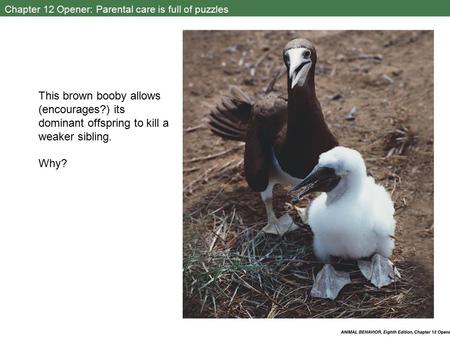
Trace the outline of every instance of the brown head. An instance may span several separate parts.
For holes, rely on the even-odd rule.
[[[316,51],[313,44],[309,41],[304,39],[294,39],[287,43],[283,51],[283,58],[288,74],[288,90],[290,91],[294,89],[301,88],[310,87],[310,89],[314,90],[314,74],[317,57]]]

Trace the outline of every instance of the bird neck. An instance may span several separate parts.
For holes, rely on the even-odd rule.
[[[316,96],[314,74],[314,66],[310,70],[311,76],[308,77],[307,81],[303,87],[296,86],[291,88],[290,78],[287,83],[288,89],[288,112],[287,135],[287,139],[298,143],[299,138],[303,137],[308,138],[312,131],[322,128],[324,126],[328,129],[326,126],[319,102]]]
[[[364,188],[365,178],[366,177],[365,173],[359,172],[357,173],[351,173],[341,178],[340,182],[334,189],[327,193],[327,198],[326,202],[328,206],[329,205],[339,202],[344,201],[357,200],[361,194]]]
[[[279,154],[284,154],[278,158],[281,165],[284,170],[296,177],[305,177],[313,168],[317,163],[320,154],[338,145],[338,143],[329,129],[326,123],[318,100],[315,93],[314,72],[314,66],[310,70],[310,75],[305,86],[290,88],[290,81],[288,78],[288,107],[286,132],[284,136],[284,141]]]

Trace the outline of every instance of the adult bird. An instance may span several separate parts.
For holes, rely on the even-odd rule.
[[[316,50],[310,41],[303,39],[295,39],[286,44],[282,54],[287,73],[287,86],[288,96],[287,100],[272,93],[263,96],[255,100],[236,87],[232,87],[230,97],[225,97],[209,115],[209,123],[212,131],[225,138],[245,142],[244,166],[246,180],[252,189],[260,193],[266,208],[267,224],[262,230],[267,233],[282,235],[298,227],[287,213],[278,219],[273,209],[272,201],[274,185],[279,183],[291,185],[296,184],[309,173],[316,164],[320,154],[336,146],[338,143],[326,124],[315,90],[315,67],[317,60]]]
[[[321,155],[317,165],[307,177],[292,190],[294,191],[304,188],[298,196],[299,199],[309,193],[319,191],[323,193],[312,201],[308,209],[308,221],[314,235],[313,244],[315,255],[325,263],[329,263],[332,256],[348,259],[356,259],[363,275],[378,287],[390,284],[395,278],[398,273],[389,260],[394,246],[394,235],[395,229],[394,208],[392,200],[385,188],[375,183],[372,177],[367,176],[365,163],[360,153],[352,149],[339,146]],[[330,264],[326,264],[317,276],[311,293],[313,296],[334,299],[344,285],[350,282],[350,277],[348,273],[336,272]],[[371,263],[361,259],[372,257]]]

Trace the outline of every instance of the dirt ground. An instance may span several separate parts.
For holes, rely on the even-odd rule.
[[[433,31],[184,31],[184,40],[184,317],[433,317]],[[307,225],[302,225],[298,233],[278,239],[262,239],[265,246],[278,245],[280,257],[287,257],[289,248],[303,246],[304,257],[311,259],[311,264],[298,265],[295,270],[277,269],[286,282],[272,288],[266,287],[267,283],[251,283],[249,268],[235,268],[231,273],[216,263],[217,254],[231,254],[238,245],[243,250],[244,237],[251,241],[262,227],[266,218],[264,206],[258,194],[248,188],[243,175],[243,145],[233,141],[222,140],[206,128],[205,118],[211,107],[227,94],[231,85],[236,85],[252,96],[261,95],[275,72],[282,65],[281,50],[288,41],[297,37],[307,38],[315,44],[318,56],[316,71],[316,91],[328,124],[342,145],[354,148],[362,153],[370,174],[391,193],[396,209],[396,247],[392,259],[402,274],[402,283],[376,291],[361,280],[344,289],[336,301],[318,301],[308,296],[313,276],[319,266],[311,252],[311,233]],[[278,215],[284,210],[295,214],[284,187],[275,190],[275,205]],[[275,85],[274,91],[286,97],[286,81],[284,76]],[[260,269],[270,269],[275,259],[271,260]],[[285,264],[301,261],[297,251],[295,258]],[[269,274],[257,275],[272,280]],[[211,272],[216,267],[220,272]],[[350,310],[358,307],[365,310]]]

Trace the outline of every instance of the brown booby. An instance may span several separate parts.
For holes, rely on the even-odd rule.
[[[316,50],[310,41],[303,39],[296,39],[289,42],[283,50],[283,57],[286,68],[288,96],[287,100],[272,93],[255,100],[236,87],[232,87],[230,97],[225,97],[209,115],[210,128],[215,133],[225,138],[245,142],[244,168],[247,182],[254,191],[260,192],[266,208],[268,223],[264,228],[263,232],[281,235],[296,228],[292,218],[287,214],[277,219],[272,206],[272,191],[275,184],[297,185],[316,165],[320,154],[338,145],[337,141],[326,124],[315,90],[315,66],[317,59]]]

